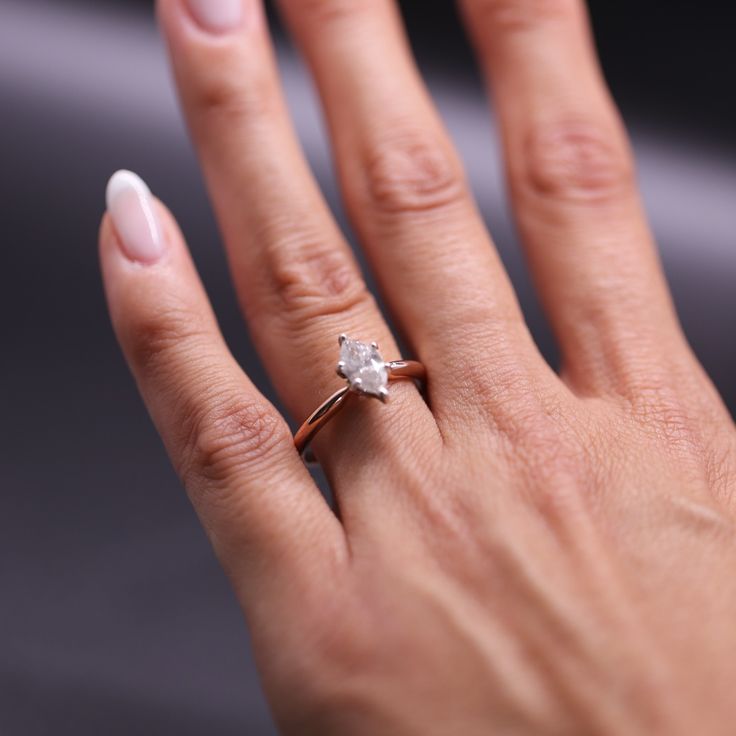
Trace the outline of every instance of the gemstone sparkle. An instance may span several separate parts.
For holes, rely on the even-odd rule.
[[[337,372],[347,380],[352,390],[371,395],[380,398],[386,398],[388,386],[388,371],[384,360],[375,344],[370,344],[340,336],[340,361]]]

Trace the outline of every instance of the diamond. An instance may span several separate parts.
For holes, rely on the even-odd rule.
[[[369,344],[356,340],[352,340],[344,336],[340,336],[340,361],[338,365],[338,374],[344,377],[348,382],[352,390],[385,399],[388,393],[388,370],[376,344]]]

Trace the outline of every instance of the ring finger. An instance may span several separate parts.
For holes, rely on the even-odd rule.
[[[526,328],[513,291],[467,187],[460,162],[417,71],[394,0],[280,0],[285,17],[303,49],[317,83],[329,126],[347,207],[396,317],[420,356],[433,368],[429,397],[439,424],[460,420],[464,424],[476,406],[484,414],[490,409],[493,421],[509,425],[516,421],[518,403],[537,393],[529,387],[549,376]],[[462,366],[464,380],[458,380],[458,366]]]

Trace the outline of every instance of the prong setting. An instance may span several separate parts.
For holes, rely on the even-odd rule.
[[[346,380],[351,391],[366,396],[373,397],[385,402],[388,396],[389,367],[380,354],[377,343],[366,343],[348,338],[346,334],[341,334],[338,339],[340,347],[340,357],[337,367],[337,374]]]

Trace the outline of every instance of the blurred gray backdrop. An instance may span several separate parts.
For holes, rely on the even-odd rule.
[[[0,729],[1,736],[157,734],[274,734],[249,654],[247,634],[235,602],[164,455],[111,335],[98,273],[95,239],[108,175],[121,166],[139,171],[180,220],[233,351],[260,386],[271,393],[239,317],[205,191],[179,116],[150,2],[47,0],[0,0],[0,181],[2,428],[0,451]],[[684,326],[695,349],[731,407],[736,412],[736,165],[733,56],[727,3],[621,1],[591,3],[607,73],[633,133],[643,189]],[[517,288],[533,332],[550,361],[555,360],[553,343],[531,290],[507,212],[491,118],[450,2],[416,0],[403,3],[423,69],[464,157],[479,200]],[[290,45],[276,28],[286,88],[308,156],[338,216],[342,216],[311,85]]]

